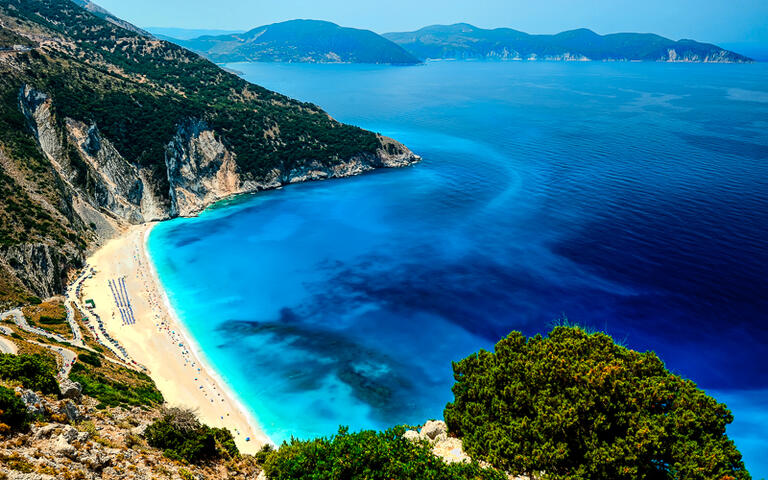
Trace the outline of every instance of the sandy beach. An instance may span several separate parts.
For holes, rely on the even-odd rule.
[[[201,421],[209,426],[230,428],[241,453],[256,453],[269,439],[236,395],[210,365],[205,356],[171,308],[147,253],[146,240],[153,224],[134,226],[120,237],[109,242],[88,259],[88,264],[96,273],[83,283],[83,299],[94,299],[96,313],[100,316],[109,334],[121,344],[132,359],[146,367],[169,405],[195,409]],[[130,309],[123,305],[122,312],[118,305],[125,302],[125,296],[119,292],[127,292]]]

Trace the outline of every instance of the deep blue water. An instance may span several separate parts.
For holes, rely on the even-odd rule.
[[[356,429],[384,427],[439,417],[451,394],[451,361],[492,345],[511,330],[544,334],[561,314],[578,323],[604,330],[634,349],[654,349],[673,371],[690,378],[733,409],[737,420],[730,429],[756,478],[768,477],[768,315],[768,65],[569,64],[565,63],[447,63],[412,68],[257,64],[233,64],[247,79],[296,98],[317,103],[338,119],[401,139],[425,159],[418,166],[347,179],[300,185],[225,202],[194,218],[163,223],[153,231],[149,247],[175,307],[211,359],[252,409],[274,440],[334,433],[340,423]]]

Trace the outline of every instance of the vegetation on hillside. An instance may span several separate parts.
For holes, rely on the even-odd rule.
[[[481,351],[453,365],[456,384],[452,388],[455,398],[444,411],[450,433],[462,438],[466,450],[474,458],[486,460],[495,466],[513,472],[544,472],[551,480],[618,480],[651,479],[730,480],[750,478],[734,444],[725,434],[725,427],[734,420],[729,410],[697,388],[695,384],[669,372],[654,353],[639,353],[615,344],[609,336],[601,333],[590,334],[575,327],[556,327],[547,337],[537,336],[527,338],[516,331],[497,343],[494,352]]]
[[[751,59],[714,45],[688,40],[675,41],[655,34],[637,33],[623,33],[600,35],[586,28],[566,31],[553,35],[534,35],[508,28],[484,29],[464,23],[450,25],[437,25],[426,27],[414,32],[390,33],[383,36],[398,44],[420,59],[477,59],[500,60],[523,59],[579,59],[583,56],[592,60],[630,60],[653,61],[664,60],[749,62]]]
[[[162,450],[167,457],[192,463],[198,463],[223,458],[227,459],[237,457],[239,453],[231,433],[228,429],[214,428],[200,423],[192,411],[176,408],[164,409],[163,416],[147,427],[145,436],[149,445]]]
[[[0,379],[8,381],[12,383],[18,384],[26,388],[46,394],[59,394],[59,389],[55,376],[56,366],[49,358],[38,355],[26,355],[0,354]]]
[[[71,336],[71,331],[67,319],[66,309],[61,301],[53,300],[40,303],[37,305],[30,305],[23,308],[22,311],[29,324],[36,327],[66,336]]]
[[[388,64],[416,64],[420,61],[396,44],[369,30],[345,28],[330,22],[314,20],[293,20],[259,27],[244,33],[229,35],[212,36],[208,35],[189,40],[175,40],[179,44],[196,51],[217,62],[263,61],[268,62],[353,63]]]
[[[25,74],[34,79],[36,88],[52,95],[59,116],[94,122],[128,160],[141,165],[161,165],[164,160],[164,148],[183,119],[190,116],[205,119],[221,134],[237,155],[238,164],[243,170],[260,176],[284,162],[289,168],[309,160],[329,163],[365,152],[372,152],[380,145],[374,133],[335,122],[316,106],[296,101],[249,83],[190,52],[170,43],[153,39],[120,28],[89,13],[66,0],[28,0],[17,4],[14,15],[49,28],[75,42],[78,56],[62,52],[30,53]],[[279,126],[279,137],[273,138],[263,134],[275,125]],[[105,74],[104,68],[116,69],[115,73]]]
[[[283,444],[278,450],[265,453],[264,470],[270,480],[325,480],[348,479],[383,480],[396,479],[425,480],[504,480],[507,476],[492,468],[482,468],[476,463],[467,464],[461,463],[448,464],[434,455],[426,444],[412,442],[404,438],[405,427],[399,426],[383,432],[365,431],[350,434],[345,428],[340,429],[337,435],[307,441],[292,439],[290,443]]]
[[[82,385],[83,393],[100,401],[99,408],[122,406],[150,406],[163,404],[163,397],[150,377],[144,373],[125,368],[108,361],[103,361],[93,354],[79,354],[81,362],[75,363],[70,374],[70,379]]]
[[[7,29],[0,26],[0,50],[7,49],[11,49],[17,46],[24,47],[29,47],[34,44],[28,39],[12,31]]]
[[[24,430],[28,427],[30,418],[25,405],[21,399],[17,396],[13,390],[0,386],[0,435],[14,432]]]

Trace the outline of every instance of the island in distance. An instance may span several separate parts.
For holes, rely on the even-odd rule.
[[[685,39],[676,41],[651,33],[620,33],[600,35],[588,29],[571,30],[552,35],[533,35],[509,28],[483,29],[464,23],[450,25],[435,25],[412,32],[384,34],[384,37],[398,44],[420,59],[489,60],[609,61],[707,62],[716,63],[750,63],[752,59],[717,46]]]
[[[312,20],[294,20],[258,27],[244,33],[224,35],[209,35],[187,40],[169,39],[184,47],[197,52],[217,63],[240,62],[334,63],[359,63],[409,65],[421,63],[420,61],[398,45],[369,30],[342,27],[331,22]]]
[[[219,63],[242,62],[347,63],[412,65],[431,60],[542,61],[635,61],[713,63],[750,63],[752,59],[716,45],[685,39],[676,41],[651,33],[620,33],[600,35],[588,29],[571,30],[552,35],[533,35],[509,28],[483,29],[465,23],[429,26],[413,32],[379,34],[366,30],[342,27],[330,22],[314,20],[293,20],[259,27],[243,33],[210,34],[188,39],[172,38],[162,29],[149,29],[155,36],[172,41]]]

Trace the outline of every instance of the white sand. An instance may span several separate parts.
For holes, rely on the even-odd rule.
[[[270,440],[258,426],[255,420],[236,395],[209,364],[201,350],[171,308],[147,253],[146,242],[152,224],[133,227],[120,237],[109,242],[90,257],[87,264],[95,269],[95,275],[83,283],[83,298],[95,300],[95,311],[101,317],[108,333],[123,346],[132,359],[146,367],[168,404],[195,409],[202,422],[208,425],[230,429],[241,452],[254,453]],[[108,282],[124,278],[136,323],[124,325]]]

